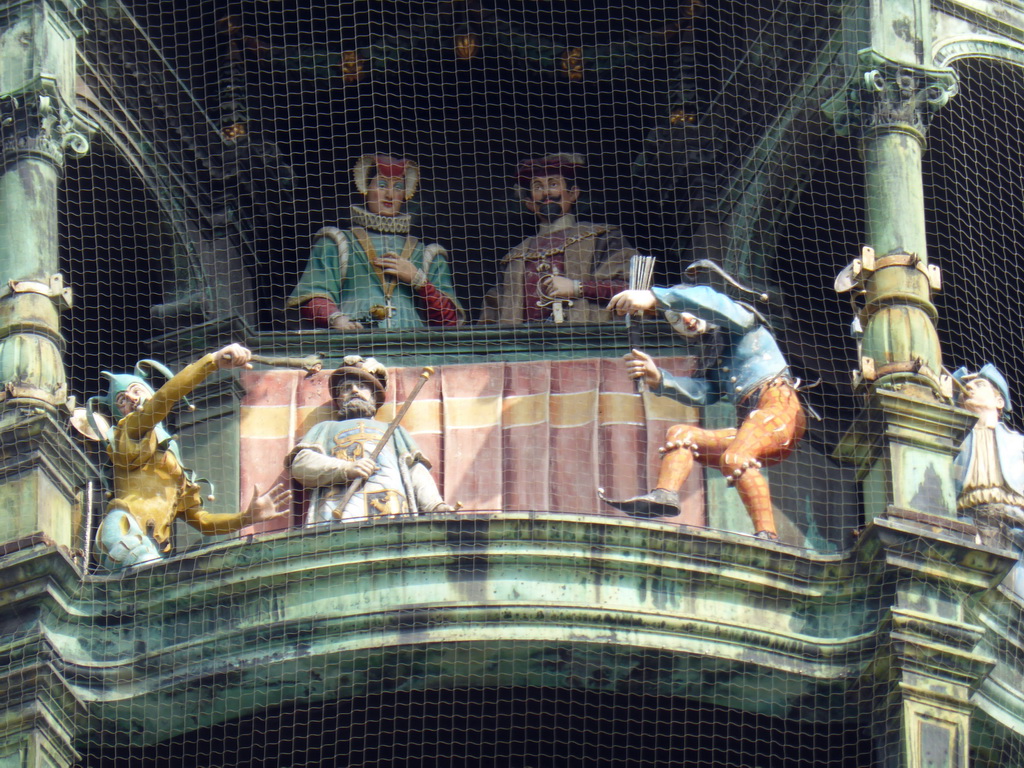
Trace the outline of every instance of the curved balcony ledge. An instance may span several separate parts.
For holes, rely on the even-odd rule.
[[[391,330],[371,329],[343,333],[332,331],[295,328],[249,333],[244,341],[254,352],[269,356],[301,356],[318,352],[330,363],[352,353],[376,357],[395,367],[497,361],[507,362],[574,359],[593,357],[616,358],[628,352],[630,340],[623,321],[606,323],[569,324],[473,325],[447,329],[405,329]],[[149,340],[154,354],[166,361],[189,360],[246,331],[229,321],[211,321],[168,332]],[[699,347],[675,334],[665,322],[645,319],[637,324],[644,349],[656,356],[695,354]]]
[[[259,334],[246,340],[252,349],[260,354],[290,356],[317,351],[330,361],[355,352],[380,358],[393,366],[444,364],[493,361],[514,362],[532,360],[555,360],[594,357],[615,358],[627,353],[630,343],[624,322],[609,323],[573,324],[534,324],[514,326],[486,325],[437,330],[369,330],[347,333],[318,330],[300,330]],[[652,320],[639,323],[645,349],[653,355],[688,354],[696,348],[677,335],[663,322]]]
[[[503,513],[435,515],[408,520],[331,525],[220,543],[115,576],[87,576],[78,592],[43,622],[57,671],[91,716],[140,743],[151,743],[231,718],[269,706],[336,699],[375,691],[489,685],[555,685],[613,690],[643,682],[663,693],[780,715],[827,692],[839,693],[856,679],[874,651],[879,602],[868,597],[878,572],[844,555],[815,553],[726,532],[686,529],[670,524],[575,514]],[[766,696],[764,674],[774,680]]]
[[[368,694],[414,689],[525,685],[615,691],[641,690],[769,715],[827,720],[858,716],[856,690],[893,628],[886,586],[896,569],[936,575],[940,566],[969,556],[978,575],[996,576],[1002,555],[968,547],[953,534],[914,531],[898,520],[873,522],[852,551],[830,554],[765,542],[742,534],[600,515],[511,512],[437,515],[300,529],[219,543],[120,574],[80,577],[57,547],[40,543],[4,558],[5,593],[0,619],[23,629],[7,636],[0,654],[49,670],[67,710],[139,746],[272,708],[327,703]],[[1004,689],[1013,661],[1005,656],[1004,592],[990,588],[971,608],[979,613],[972,641],[992,649],[998,668],[977,694],[1003,720],[1024,714],[1023,698]],[[902,626],[899,631],[928,639],[945,628]]]

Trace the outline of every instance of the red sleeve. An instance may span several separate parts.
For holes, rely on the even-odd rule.
[[[419,290],[419,294],[425,305],[428,326],[453,327],[458,324],[458,314],[454,304],[451,299],[427,281]]]
[[[317,295],[301,306],[300,311],[302,317],[316,326],[316,327],[327,328],[330,315],[338,311],[338,307],[333,301],[328,298]]]
[[[628,282],[619,280],[585,280],[580,282],[581,293],[583,298],[594,300],[600,300],[605,301],[609,300],[616,294],[628,288]]]

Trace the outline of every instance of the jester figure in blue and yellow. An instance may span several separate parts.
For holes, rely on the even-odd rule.
[[[451,327],[462,323],[463,312],[455,298],[445,249],[438,244],[424,244],[409,234],[411,217],[400,212],[404,203],[414,198],[421,174],[415,161],[382,155],[363,155],[353,167],[354,183],[365,199],[365,206],[351,206],[351,229],[324,227],[317,233],[306,269],[286,302],[289,308],[298,308],[303,318],[317,327],[348,331],[369,327],[392,328]]]
[[[451,511],[452,507],[444,502],[429,471],[430,465],[405,429],[398,427],[375,461],[372,456],[389,425],[374,418],[384,402],[388,379],[387,369],[375,359],[350,354],[330,376],[330,389],[338,420],[320,422],[312,428],[286,458],[286,466],[295,480],[309,491],[306,524]]]
[[[681,285],[673,287],[623,291],[610,300],[609,309],[622,315],[661,310],[675,330],[685,336],[711,335],[714,356],[700,376],[677,377],[660,370],[648,354],[633,349],[626,357],[627,371],[632,378],[644,378],[653,394],[666,396],[688,405],[703,407],[725,398],[736,407],[738,424],[735,428],[709,429],[687,424],[672,426],[661,451],[664,456],[655,489],[639,497],[608,503],[632,515],[648,517],[675,515],[679,510],[679,489],[688,477],[695,462],[717,468],[737,490],[759,538],[778,540],[768,483],[760,468],[782,460],[792,452],[805,432],[805,414],[786,361],[773,336],[756,310],[706,285]]]
[[[174,407],[204,380],[220,369],[250,368],[250,350],[233,343],[200,359],[174,375],[156,361],[141,361],[133,374],[101,372],[110,383],[107,396],[91,398],[86,409],[89,429],[82,432],[96,439],[104,440],[113,469],[113,493],[95,538],[105,566],[112,570],[161,559],[171,553],[173,523],[179,517],[206,535],[233,533],[248,525],[279,517],[289,510],[291,493],[279,484],[264,494],[254,488],[249,507],[236,513],[214,513],[205,509],[203,495],[194,473],[183,466],[178,444],[162,423]],[[167,381],[154,391],[146,371],[155,369],[167,377]],[[117,422],[111,427],[96,409],[105,407]]]

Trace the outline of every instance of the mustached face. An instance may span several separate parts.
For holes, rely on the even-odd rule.
[[[141,409],[147,400],[152,396],[152,392],[144,385],[136,382],[131,384],[124,390],[116,395],[115,401],[115,405],[121,416],[125,416],[137,410]]]
[[[534,177],[530,182],[529,195],[525,202],[527,209],[536,214],[542,221],[549,222],[569,213],[580,195],[578,187],[570,186],[564,177],[560,175]]]
[[[359,379],[343,379],[336,385],[334,393],[335,406],[338,413],[344,417],[349,418],[375,415],[377,408],[374,393],[371,385]]]

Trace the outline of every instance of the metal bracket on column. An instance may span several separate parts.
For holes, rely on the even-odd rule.
[[[934,373],[921,359],[907,362],[895,362],[878,365],[873,358],[864,356],[860,360],[860,369],[852,372],[853,384],[855,388],[866,382],[872,382],[884,376],[899,373],[911,373],[921,375],[935,384],[938,389],[948,400],[952,400],[953,392],[952,378],[947,375]]]
[[[859,288],[876,272],[888,267],[901,266],[914,269],[922,273],[926,278],[932,291],[936,292],[941,290],[941,271],[937,265],[924,263],[916,253],[892,253],[882,257],[877,257],[873,248],[864,245],[860,258],[852,261],[836,278],[835,285],[836,292],[845,292],[855,288]]]
[[[71,288],[64,285],[61,272],[49,276],[47,282],[32,280],[23,280],[17,281],[13,279],[9,281],[7,290],[0,292],[0,298],[4,298],[9,295],[24,293],[34,293],[58,300],[58,303],[62,303],[64,308],[72,308],[73,293]]]

